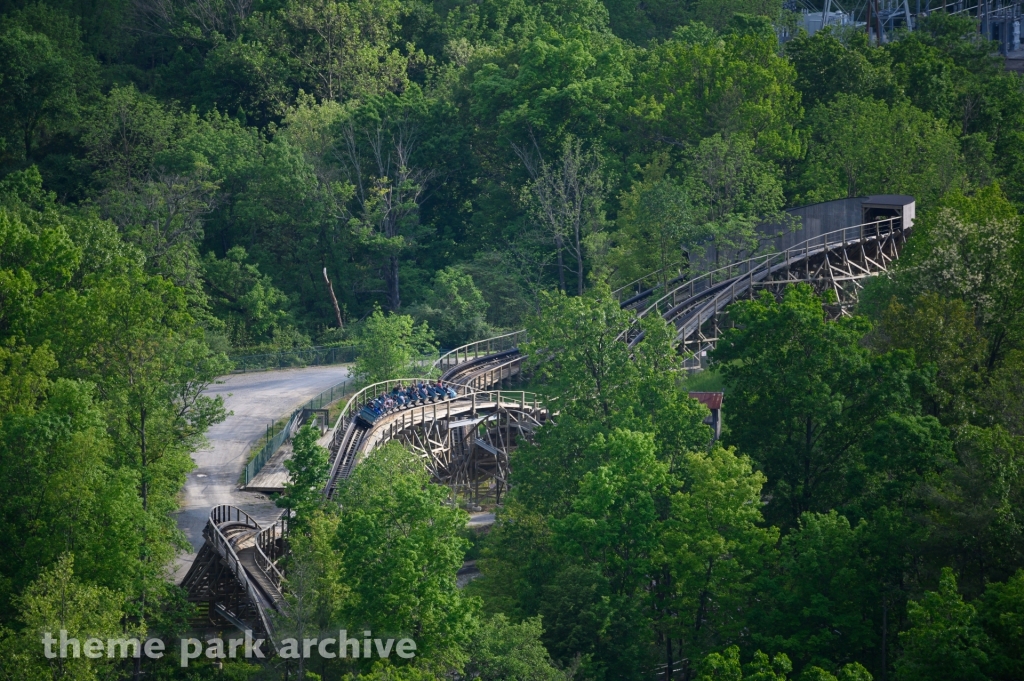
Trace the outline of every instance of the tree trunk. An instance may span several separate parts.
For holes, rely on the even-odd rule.
[[[33,130],[31,126],[26,126],[24,132],[24,136],[23,140],[25,149],[25,154],[26,162],[31,162],[31,146],[32,136]]]
[[[148,511],[148,497],[147,464],[146,421],[146,409],[143,407],[140,411],[140,450],[141,472],[141,486],[140,491],[143,508],[144,511]]]
[[[397,312],[400,308],[399,277],[399,262],[398,257],[393,255],[389,257],[386,267],[386,272],[385,276],[387,288],[388,303],[389,309],[393,312]]]
[[[801,496],[802,500],[801,504],[800,513],[807,511],[810,507],[811,498],[810,491],[811,463],[813,443],[813,420],[809,415],[806,420],[803,489]]]
[[[887,602],[883,598],[882,640],[881,651],[881,681],[886,681],[887,677],[887,622],[888,606]]]
[[[556,241],[558,274],[559,278],[559,290],[565,293],[566,289],[564,272],[563,251],[563,247],[562,238],[559,234],[555,239]]]
[[[339,329],[343,329],[344,327],[339,305],[334,292],[333,287],[328,277],[327,268],[323,267],[323,275],[329,294],[336,317],[337,324]]]
[[[583,250],[580,226],[577,222],[574,233],[574,246],[577,258],[577,286],[578,290],[577,295],[582,297],[584,292],[584,265]]]

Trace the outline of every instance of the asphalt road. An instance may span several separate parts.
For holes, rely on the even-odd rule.
[[[206,391],[207,395],[224,397],[226,409],[232,413],[223,422],[212,427],[206,435],[210,446],[193,454],[197,468],[189,474],[182,493],[177,525],[186,535],[193,549],[192,553],[181,555],[176,562],[175,581],[181,580],[204,541],[202,533],[211,508],[221,504],[231,504],[248,513],[262,524],[277,517],[279,510],[264,495],[239,490],[239,481],[250,447],[265,434],[267,424],[286,416],[305,402],[348,377],[348,368],[343,366],[327,366],[232,375],[223,377]]]

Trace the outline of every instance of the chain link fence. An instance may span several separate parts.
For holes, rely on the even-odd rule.
[[[254,457],[247,463],[244,475],[244,484],[247,486],[283,444],[297,432],[304,411],[323,408],[359,388],[360,383],[352,379],[346,379],[318,395],[305,403],[294,412],[285,426],[271,437]]]
[[[357,353],[357,346],[342,346],[338,347],[318,347],[284,350],[273,353],[229,356],[230,361],[235,365],[231,373],[242,373],[290,368],[350,363],[355,361]]]

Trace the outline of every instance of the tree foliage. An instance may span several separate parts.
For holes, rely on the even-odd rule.
[[[10,0],[0,3],[0,459],[0,674],[16,678],[114,678],[126,670],[104,661],[53,663],[39,656],[38,630],[56,621],[60,603],[70,624],[113,634],[172,633],[188,609],[166,575],[184,541],[173,516],[192,454],[224,410],[207,389],[228,366],[221,352],[356,342],[361,381],[425,374],[425,354],[526,325],[530,380],[552,415],[511,451],[512,482],[492,532],[469,549],[457,500],[429,482],[413,455],[392,447],[370,452],[332,505],[319,494],[328,458],[310,429],[298,434],[283,506],[295,512],[281,630],[315,637],[343,622],[414,635],[424,654],[413,663],[302,662],[298,673],[376,678],[800,679],[937,678],[1017,679],[1021,676],[1020,575],[1024,554],[1021,204],[1024,200],[1024,89],[969,17],[935,12],[879,45],[860,30],[831,27],[810,36],[794,31],[795,15],[777,0],[204,1],[85,3]],[[910,240],[885,277],[868,283],[855,311],[800,286],[733,306],[707,378],[686,379],[668,327],[651,314],[632,349],[620,340],[633,319],[607,290],[640,278],[658,283],[760,247],[766,229],[786,229],[785,209],[807,202],[897,192],[914,196],[918,214]],[[704,409],[684,386],[724,381],[724,442],[712,443]],[[464,558],[481,552],[482,576],[463,592],[454,585]],[[228,663],[221,676],[275,671]],[[176,669],[147,667],[142,673],[178,679]]]

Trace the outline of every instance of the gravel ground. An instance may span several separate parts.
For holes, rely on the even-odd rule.
[[[221,504],[231,504],[248,513],[261,523],[273,520],[280,511],[264,495],[240,490],[238,484],[251,445],[265,434],[267,424],[288,415],[305,402],[348,377],[348,368],[341,365],[230,375],[208,389],[206,394],[224,396],[226,410],[232,413],[225,421],[212,427],[207,434],[209,447],[196,452],[193,457],[198,467],[188,476],[183,490],[177,526],[185,533],[195,552],[199,549],[204,541],[202,533],[211,508]],[[194,559],[196,553],[181,555],[176,562],[175,581],[180,581]]]

